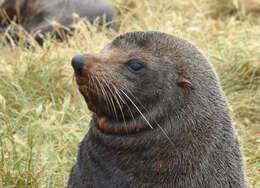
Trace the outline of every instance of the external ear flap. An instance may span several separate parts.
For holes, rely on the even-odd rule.
[[[180,74],[178,80],[177,79],[177,84],[182,87],[189,87],[191,89],[195,89],[193,85],[189,80],[185,78],[183,74]]]

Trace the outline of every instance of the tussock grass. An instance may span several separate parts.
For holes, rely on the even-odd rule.
[[[107,30],[103,28],[99,29],[79,23],[76,34],[66,42],[60,43],[51,39],[46,41],[45,46],[41,48],[34,44],[32,48],[27,48],[20,42],[15,48],[0,48],[0,55],[0,187],[65,187],[68,177],[69,170],[76,159],[77,146],[87,132],[90,119],[90,114],[73,81],[73,73],[70,63],[71,58],[76,54],[88,51],[94,52],[100,50],[107,43],[120,33],[136,30],[158,30],[176,35],[192,42],[204,53],[213,64],[218,74],[231,109],[235,127],[241,139],[245,157],[249,182],[253,188],[260,187],[260,56],[260,6],[258,0],[231,0],[227,1],[217,0],[194,0],[188,1],[176,0],[172,1],[168,0],[163,1],[151,0],[138,1],[134,0],[113,0],[118,16],[119,26],[117,31]]]

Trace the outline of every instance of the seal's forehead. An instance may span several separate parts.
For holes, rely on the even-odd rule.
[[[155,50],[159,49],[172,48],[175,44],[176,38],[175,36],[160,32],[154,31],[136,31],[134,32],[130,32],[120,35],[113,40],[111,44],[115,47],[122,48],[120,47],[126,48],[124,47],[132,46],[140,48],[152,49]]]
[[[145,47],[143,48],[150,46],[152,41],[152,36],[149,37],[147,33],[139,31],[135,32],[131,32],[124,34],[120,35],[117,37],[112,41],[112,45],[116,47],[132,45],[139,47]]]

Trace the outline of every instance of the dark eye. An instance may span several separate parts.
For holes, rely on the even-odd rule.
[[[141,61],[137,59],[133,59],[129,60],[126,64],[127,68],[132,72],[135,73],[139,73],[143,71],[145,67],[144,63]]]

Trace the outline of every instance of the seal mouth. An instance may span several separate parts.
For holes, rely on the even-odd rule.
[[[109,134],[115,134],[120,135],[136,133],[147,129],[151,129],[151,120],[148,120],[149,112],[141,105],[136,101],[128,96],[127,91],[120,90],[121,94],[119,91],[115,91],[116,87],[112,87],[109,89],[107,87],[103,87],[103,91],[100,90],[100,87],[92,85],[94,84],[87,84],[89,85],[78,83],[79,90],[84,98],[88,106],[91,111],[96,114],[96,124],[98,128],[103,132]],[[116,95],[111,93],[117,93]]]
[[[125,115],[126,108],[124,103],[117,98],[116,97],[109,89],[109,91],[104,88],[101,89],[97,87],[99,86],[93,87],[89,85],[78,85],[79,89],[85,100],[90,110],[95,113],[100,117],[104,116],[115,121],[121,121],[129,119]]]

